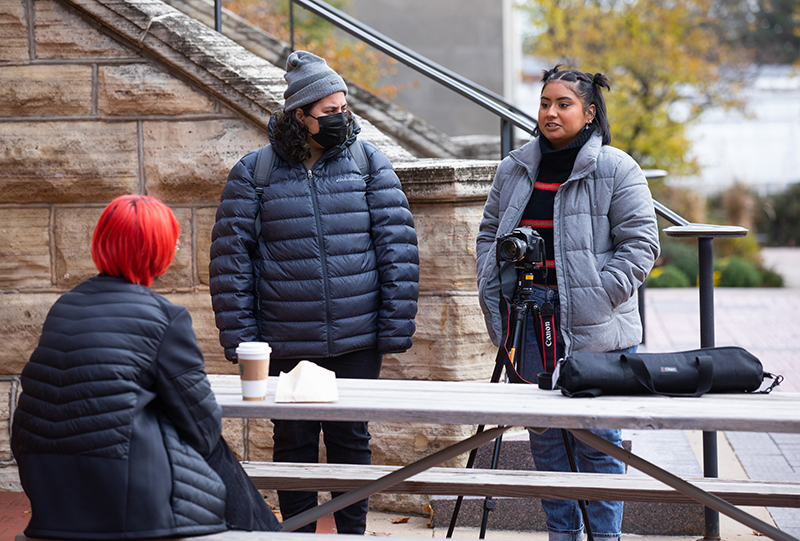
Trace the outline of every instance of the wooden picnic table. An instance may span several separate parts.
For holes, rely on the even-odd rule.
[[[496,425],[585,429],[612,428],[635,429],[671,429],[800,433],[800,393],[775,392],[768,395],[708,394],[698,398],[675,398],[659,396],[605,396],[583,399],[569,398],[556,391],[543,391],[532,385],[414,380],[337,380],[339,399],[336,403],[275,403],[274,396],[277,377],[268,378],[267,401],[242,401],[239,376],[211,376],[212,387],[226,417],[291,419],[302,420],[333,419],[344,421],[368,421],[413,422],[439,424]]]
[[[657,396],[603,396],[595,398],[569,398],[556,391],[542,391],[535,386],[481,382],[456,382],[409,380],[337,380],[339,400],[332,403],[275,403],[274,397],[277,378],[269,378],[266,401],[242,401],[239,378],[235,376],[211,376],[212,387],[226,417],[318,420],[408,422],[497,426],[364,486],[316,508],[321,516],[350,504],[495,438],[510,427],[563,428],[570,430],[575,437],[667,484],[690,498],[727,515],[778,541],[797,541],[794,537],[741,511],[718,497],[710,494],[645,461],[594,436],[588,429],[612,428],[633,429],[666,429],[800,433],[800,393],[744,394],[708,394],[698,398],[680,398]]]

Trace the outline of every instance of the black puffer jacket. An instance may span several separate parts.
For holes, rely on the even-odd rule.
[[[23,391],[14,415],[12,445],[24,490],[31,501],[32,513],[26,536],[70,539],[122,539],[206,534],[225,530],[225,485],[203,458],[213,450],[221,435],[221,409],[212,394],[186,308],[173,305],[147,288],[116,278],[100,276],[87,280],[61,297],[50,310],[38,345],[22,372]]]
[[[234,349],[239,343],[258,340],[270,343],[273,358],[323,358],[375,347],[382,353],[404,351],[410,347],[417,307],[419,267],[416,234],[406,198],[390,162],[374,145],[363,143],[370,165],[371,177],[366,183],[346,145],[357,139],[357,125],[347,144],[328,150],[309,172],[302,163],[290,162],[272,140],[276,155],[270,179],[259,204],[253,179],[257,153],[249,152],[232,168],[221,199],[212,236],[210,271],[210,286],[217,325],[227,359],[235,361]],[[262,226],[259,240],[255,239],[255,217],[260,210]]]

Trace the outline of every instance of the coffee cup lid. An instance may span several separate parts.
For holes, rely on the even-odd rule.
[[[264,342],[242,342],[236,349],[237,355],[242,354],[256,354],[271,353],[271,349],[268,343]]]

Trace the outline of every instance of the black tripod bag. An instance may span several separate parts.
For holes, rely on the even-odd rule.
[[[560,360],[554,379],[564,395],[572,397],[594,397],[602,395],[628,395],[651,394],[697,397],[707,393],[750,392],[758,391],[765,379],[773,379],[771,385],[762,392],[768,393],[783,380],[782,376],[764,372],[761,362],[745,349],[737,347],[719,347],[668,353],[575,353]]]

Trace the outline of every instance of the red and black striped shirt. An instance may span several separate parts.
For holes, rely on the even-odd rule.
[[[521,218],[519,226],[530,226],[538,232],[544,241],[545,246],[547,273],[546,280],[543,271],[538,270],[534,271],[534,284],[557,286],[555,270],[554,249],[554,204],[556,193],[563,182],[568,179],[574,166],[575,160],[581,148],[589,139],[594,129],[585,129],[578,138],[563,149],[557,151],[553,149],[548,140],[543,136],[538,137],[542,156],[534,185],[534,189]]]

